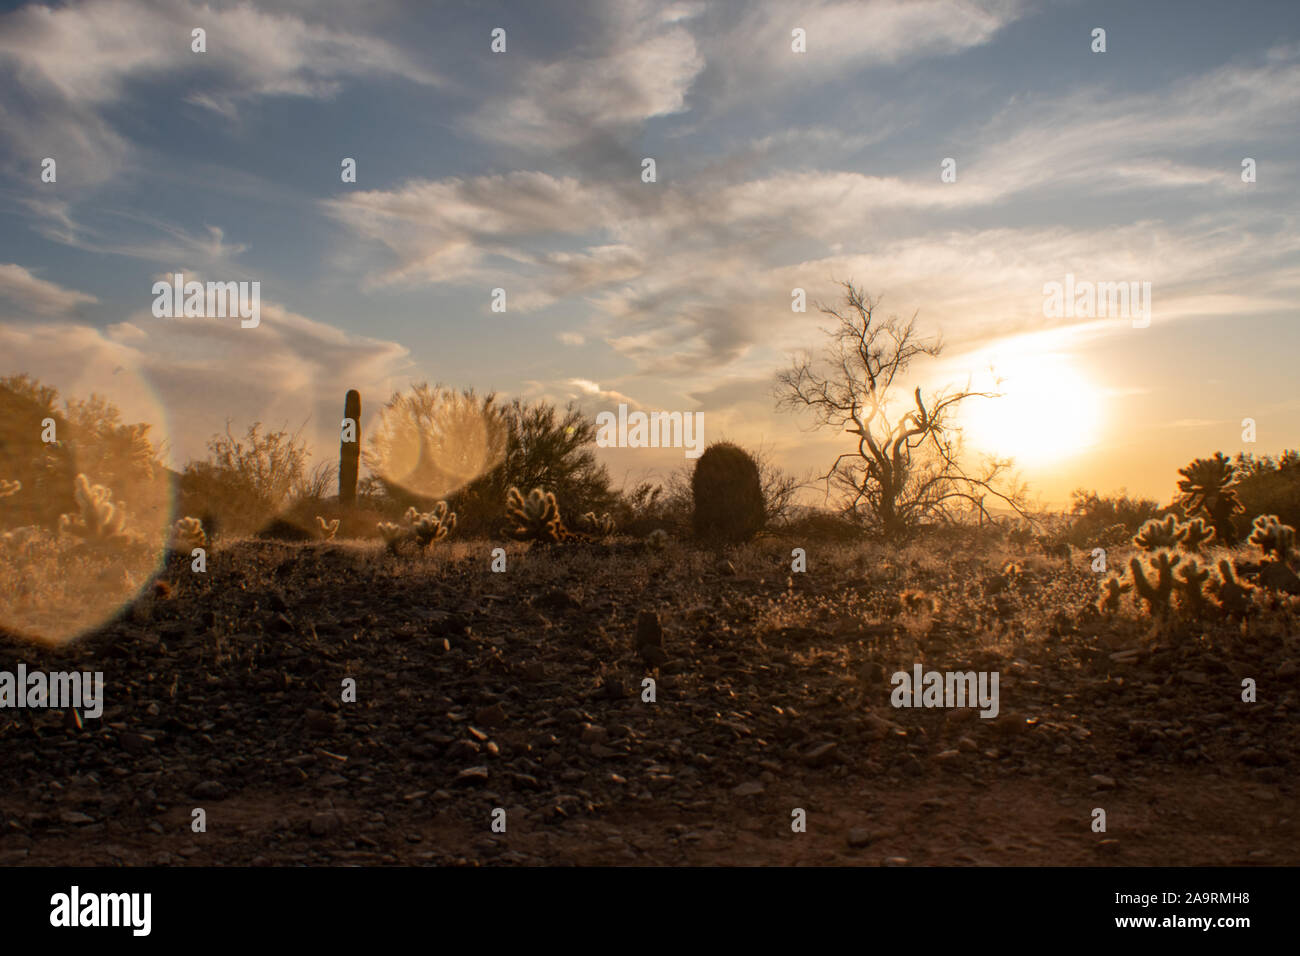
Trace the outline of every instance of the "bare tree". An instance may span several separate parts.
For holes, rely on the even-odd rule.
[[[825,330],[831,340],[820,362],[805,354],[777,377],[778,408],[812,411],[816,428],[832,427],[856,436],[856,449],[839,455],[822,479],[829,497],[833,486],[840,491],[843,510],[886,539],[899,539],[926,520],[955,520],[961,512],[978,514],[981,521],[990,518],[985,499],[997,499],[1024,517],[1025,491],[1010,481],[1011,461],[989,458],[977,473],[968,472],[961,462],[960,430],[952,420],[960,403],[972,397],[995,397],[996,393],[963,390],[938,393],[926,406],[919,386],[913,391],[913,407],[899,415],[889,407],[902,378],[915,358],[937,356],[943,347],[939,339],[921,340],[915,328],[915,314],[905,322],[894,316],[883,320],[875,315],[878,303],[850,282],[844,282],[845,305],[838,309],[818,304],[822,312],[836,319],[837,327]]]

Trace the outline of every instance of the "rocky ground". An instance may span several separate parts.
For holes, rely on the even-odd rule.
[[[1265,618],[1155,630],[1138,619],[1104,620],[1086,610],[1097,586],[1086,559],[1029,558],[1007,571],[1003,551],[969,555],[917,548],[898,554],[863,546],[807,546],[808,572],[791,573],[791,542],[771,537],[725,555],[675,544],[656,552],[628,542],[545,550],[510,544],[505,573],[490,571],[492,541],[445,544],[429,556],[388,556],[371,544],[238,542],[212,551],[206,575],[176,561],[119,618],[61,649],[0,641],[0,669],[103,671],[108,705],[99,721],[57,711],[0,710],[0,865],[685,864],[1294,865],[1299,862],[1297,642],[1290,603]],[[928,670],[998,670],[1001,714],[986,721],[970,709],[893,709],[889,675],[919,662]],[[1241,701],[1244,677],[1258,682],[1258,702]],[[793,810],[806,810],[807,832],[792,832]],[[1092,831],[1094,808],[1106,810],[1107,832]],[[191,829],[194,809],[206,811],[206,833]],[[492,832],[494,809],[505,810],[506,832]],[[342,700],[345,679],[356,680],[356,702]],[[655,680],[655,702],[643,701],[643,679]]]

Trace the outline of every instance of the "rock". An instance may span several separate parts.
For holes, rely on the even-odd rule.
[[[636,633],[636,642],[639,649],[651,646],[658,648],[663,648],[663,632],[657,611],[642,610],[638,615]]]
[[[487,767],[481,766],[473,766],[460,771],[455,779],[454,783],[461,784],[476,785],[486,783],[489,775]]]
[[[1114,778],[1100,774],[1094,774],[1089,779],[1100,789],[1113,789],[1117,786]]]
[[[958,741],[958,749],[964,752],[977,752],[979,748],[977,743],[971,737],[961,737]]]
[[[226,788],[220,782],[213,780],[207,780],[198,784],[192,791],[192,796],[198,799],[207,800],[221,800],[226,794]]]
[[[864,726],[864,735],[868,741],[882,740],[894,733],[899,729],[898,725],[875,714],[866,714],[862,721]]]
[[[341,828],[342,822],[336,812],[322,812],[312,816],[309,826],[311,834],[315,836],[323,836],[333,834]]]
[[[1276,671],[1276,676],[1283,678],[1287,678],[1295,676],[1300,671],[1300,667],[1295,660],[1290,660],[1283,661]]]
[[[150,752],[155,741],[151,736],[130,732],[123,732],[118,735],[118,740],[123,749],[134,756],[140,756]]]
[[[604,727],[588,723],[584,723],[580,733],[580,740],[584,743],[589,744],[599,742],[605,742],[608,738],[608,731]]]
[[[825,742],[816,746],[802,757],[803,761],[809,767],[820,767],[838,758],[836,742]]]
[[[755,781],[750,781],[741,784],[732,789],[732,793],[737,796],[744,797],[757,795],[765,792],[765,787],[761,782]]]
[[[861,848],[870,844],[873,840],[873,836],[872,832],[864,828],[852,828],[847,835],[847,842],[850,847],[857,848]]]
[[[475,723],[491,727],[500,727],[505,725],[508,720],[506,713],[500,704],[496,703],[486,707],[478,708],[475,715]]]
[[[81,825],[90,824],[95,822],[93,818],[83,813],[76,811],[62,811],[59,817],[62,822],[69,825]]]

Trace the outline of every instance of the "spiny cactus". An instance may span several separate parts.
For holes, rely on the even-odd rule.
[[[1135,601],[1140,600],[1145,601],[1149,612],[1153,615],[1166,615],[1170,608],[1170,600],[1175,581],[1172,570],[1183,558],[1179,555],[1173,555],[1167,551],[1161,551],[1149,559],[1149,568],[1144,568],[1142,561],[1135,555],[1130,561],[1130,570],[1135,592]],[[1151,583],[1146,576],[1147,570],[1154,571],[1157,576],[1155,585]]]
[[[0,498],[5,498],[10,497],[18,493],[22,487],[21,481],[17,480],[12,480],[0,479]]]
[[[439,501],[432,511],[422,514],[411,508],[407,513],[412,534],[421,549],[426,549],[433,542],[443,539],[455,528],[457,517],[455,512],[449,512],[447,501]]]
[[[1208,543],[1216,537],[1216,532],[1214,528],[1206,524],[1201,518],[1197,517],[1179,527],[1182,529],[1181,541],[1184,549],[1193,553],[1199,553],[1202,545]]]
[[[587,512],[582,517],[582,526],[586,531],[594,536],[603,538],[612,536],[616,529],[614,520],[608,513],[604,513],[598,517],[594,512]]]
[[[1251,606],[1253,587],[1243,584],[1238,580],[1231,562],[1226,558],[1220,560],[1217,565],[1218,575],[1209,585],[1209,589],[1216,598],[1224,611],[1234,616],[1243,617]]]
[[[318,514],[315,518],[320,535],[322,541],[329,541],[333,540],[339,528],[340,522],[337,518],[328,521]]]
[[[339,489],[339,505],[345,509],[355,506],[359,466],[361,440],[360,429],[361,401],[359,391],[349,390],[345,396],[344,422],[350,420],[355,428],[354,441],[340,440]]]
[[[207,537],[202,525],[201,519],[194,517],[184,517],[176,521],[173,530],[173,547],[179,550],[189,550],[206,546]]]
[[[695,533],[702,538],[726,541],[744,541],[752,538],[764,527],[766,512],[759,470],[753,458],[738,446],[728,443],[717,443],[708,447],[697,461],[692,477],[692,490],[694,503],[693,522]]]
[[[1178,526],[1175,516],[1171,514],[1162,519],[1151,519],[1144,523],[1133,539],[1133,543],[1149,552],[1177,548],[1185,535],[1185,531]]]
[[[1295,538],[1295,529],[1282,523],[1276,515],[1262,515],[1255,518],[1249,538],[1249,542],[1259,547],[1265,556],[1273,555],[1279,562],[1288,563]]]
[[[1114,576],[1102,582],[1101,589],[1102,593],[1097,602],[1098,611],[1113,614],[1118,612],[1122,595],[1132,590],[1133,584],[1120,577]]]
[[[663,529],[654,529],[647,535],[646,540],[648,546],[653,550],[662,551],[667,547],[669,540],[669,534]]]
[[[1210,459],[1198,459],[1178,471],[1184,478],[1177,483],[1182,494],[1181,501],[1187,515],[1202,514],[1211,522],[1221,542],[1230,546],[1236,543],[1237,535],[1231,518],[1243,509],[1235,492],[1236,471],[1230,460],[1220,452]]]
[[[1181,606],[1185,608],[1192,614],[1198,616],[1203,615],[1209,607],[1205,597],[1205,586],[1211,575],[1209,570],[1201,567],[1195,558],[1191,558],[1178,569],[1176,587]]]
[[[74,497],[81,510],[80,514],[62,514],[59,523],[60,531],[73,534],[93,541],[104,542],[120,540],[126,537],[125,533],[126,515],[124,503],[111,501],[112,493],[106,486],[92,485],[85,474],[77,474],[74,483]]]
[[[405,526],[390,522],[380,522],[377,526],[377,530],[385,542],[389,552],[393,554],[397,553],[399,545],[410,536],[410,529]]]
[[[554,494],[535,487],[525,499],[517,488],[511,486],[506,495],[506,516],[510,523],[505,533],[514,540],[525,541],[531,540],[547,543],[557,543],[564,539],[566,534]]]

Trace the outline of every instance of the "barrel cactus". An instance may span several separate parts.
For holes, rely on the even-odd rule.
[[[697,462],[692,478],[692,490],[694,502],[693,525],[696,535],[702,538],[736,542],[750,539],[762,529],[765,521],[765,505],[758,467],[752,457],[741,448],[731,443],[716,443],[707,448]]]

